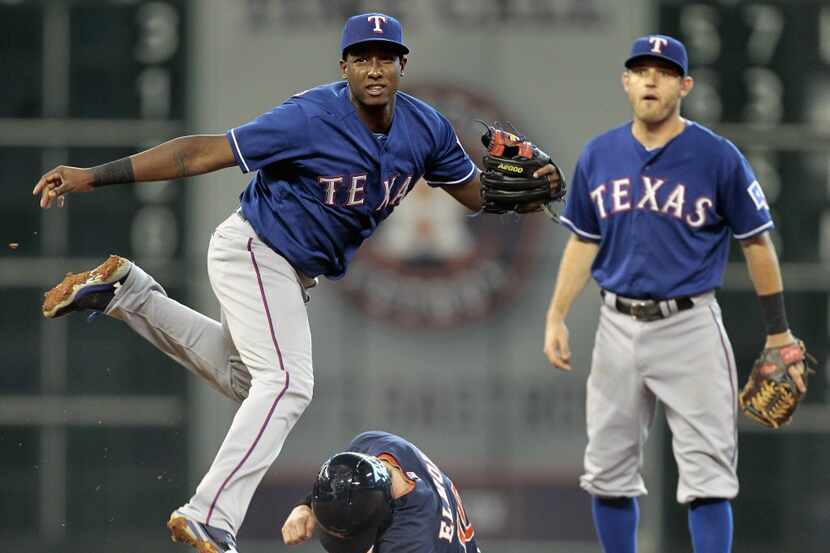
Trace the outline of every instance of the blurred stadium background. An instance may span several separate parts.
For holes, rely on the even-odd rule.
[[[234,169],[190,181],[115,188],[69,199],[67,209],[40,211],[29,190],[44,171],[59,163],[85,166],[102,163],[180,134],[223,131],[261,113],[296,91],[336,79],[340,28],[346,17],[364,11],[382,10],[401,18],[412,53],[403,84],[450,116],[469,150],[477,151],[475,118],[509,120],[550,151],[568,172],[587,138],[628,118],[628,105],[618,83],[625,54],[634,36],[657,31],[676,35],[688,45],[696,88],[685,104],[685,114],[731,137],[751,159],[774,210],[791,322],[821,361],[808,398],[790,428],[770,433],[740,421],[742,495],[735,501],[735,552],[826,553],[830,548],[830,418],[827,381],[830,239],[830,2],[786,0],[673,1],[669,0],[0,0],[0,162],[3,190],[0,212],[0,550],[28,552],[162,552],[185,549],[169,543],[164,526],[168,513],[188,498],[223,438],[234,407],[117,323],[102,316],[91,324],[81,315],[46,322],[39,313],[41,295],[68,271],[89,269],[111,252],[134,258],[165,285],[170,295],[215,316],[218,308],[207,283],[204,256],[210,232],[232,209],[247,179]],[[543,318],[566,232],[540,217],[468,219],[447,200],[419,187],[364,251],[345,281],[318,286],[309,305],[315,349],[316,396],[255,498],[240,536],[243,553],[287,551],[278,537],[282,521],[323,460],[361,430],[379,428],[400,433],[417,443],[456,480],[485,553],[596,552],[588,497],[576,486],[584,443],[584,386],[598,307],[596,288],[583,294],[570,319],[577,369],[567,376],[550,370],[541,351]],[[651,436],[646,472],[650,493],[642,502],[640,553],[689,551],[685,509],[674,502],[676,475],[667,431],[659,418]],[[762,326],[743,262],[736,253],[719,294],[743,378],[762,343]],[[300,553],[320,550],[317,543],[293,549]]]

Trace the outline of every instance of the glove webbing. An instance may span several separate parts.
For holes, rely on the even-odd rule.
[[[503,158],[507,147],[513,147],[517,148],[516,156],[528,159],[533,159],[533,145],[528,141],[522,141],[517,136],[502,130],[493,130],[488,149],[490,155]]]

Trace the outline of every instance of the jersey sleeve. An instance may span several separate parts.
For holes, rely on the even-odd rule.
[[[429,185],[435,187],[450,185],[459,185],[468,183],[476,176],[478,169],[463,148],[449,121],[441,115],[436,113],[439,123],[436,131],[437,142],[425,172],[424,178]]]
[[[722,207],[723,214],[736,239],[745,239],[770,229],[774,226],[763,190],[746,158],[740,153],[736,147],[727,141],[727,155],[722,165],[723,169],[719,184],[719,203]]]
[[[383,535],[378,545],[378,553],[436,553],[436,539],[437,529],[432,527],[430,518],[425,517],[422,513],[417,513],[417,516],[408,516],[404,513],[399,512],[396,518],[405,520],[405,524],[393,522]]]
[[[226,135],[237,163],[243,173],[254,171],[273,163],[304,156],[309,153],[308,126],[307,118],[301,107],[295,102],[288,100],[266,113],[247,123],[227,131]]]
[[[560,218],[562,224],[581,238],[595,242],[601,240],[601,232],[595,206],[590,195],[589,182],[586,169],[587,155],[584,151],[577,163],[566,200],[564,212]]]

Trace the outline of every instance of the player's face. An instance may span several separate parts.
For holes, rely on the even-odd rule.
[[[683,76],[677,67],[669,62],[656,58],[644,58],[633,65],[623,73],[623,85],[633,109],[634,117],[640,121],[649,125],[658,124],[679,113],[681,99],[687,95],[691,89],[693,84],[691,77]]]
[[[398,50],[393,47],[385,46],[381,43],[370,43],[352,48],[348,53],[346,59],[340,61],[342,75],[348,82],[353,97],[360,105],[368,107],[378,107],[385,106],[390,103],[399,87],[400,80],[406,63],[406,57],[401,55]]]

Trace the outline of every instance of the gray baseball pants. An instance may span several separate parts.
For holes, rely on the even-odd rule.
[[[639,321],[614,309],[614,294],[606,294],[601,310],[587,390],[586,405],[588,440],[580,486],[592,495],[608,497],[631,497],[648,493],[640,472],[643,461],[643,452],[658,400],[663,404],[668,425],[671,431],[673,452],[678,466],[677,500],[680,504],[707,497],[733,498],[738,494],[737,463],[737,386],[734,355],[722,322],[721,311],[712,292],[694,298],[694,305],[690,310],[676,312],[664,319],[647,322]]]
[[[217,227],[210,241],[207,264],[210,282],[221,308],[221,321],[216,321],[171,299],[155,280],[134,264],[124,284],[117,292],[106,313],[121,320],[171,358],[205,380],[223,395],[241,403],[225,438],[209,470],[198,486],[195,494],[180,511],[198,521],[236,534],[242,523],[253,494],[267,470],[279,454],[287,436],[311,400],[313,389],[311,338],[301,277],[286,260],[258,239],[251,226],[235,212]]]

